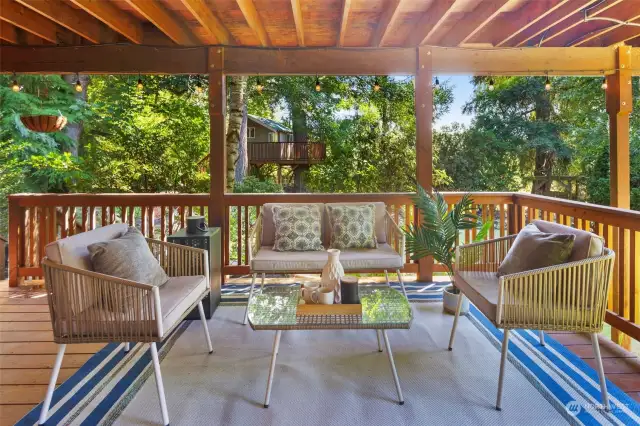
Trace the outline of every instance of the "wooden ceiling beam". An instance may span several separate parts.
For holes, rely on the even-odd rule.
[[[611,10],[613,8],[620,7],[625,0],[606,0],[603,2],[597,2],[590,4],[587,8],[583,7],[573,13],[556,25],[549,28],[544,32],[544,39],[541,44],[543,46],[550,46],[563,47],[565,43],[576,39],[582,32],[582,28],[585,24],[584,19],[584,9],[589,8],[588,16],[597,16]],[[542,38],[542,32],[539,33],[528,39],[520,42],[517,46],[523,46],[531,39],[535,37]]]
[[[0,19],[37,36],[53,43],[57,43],[59,30],[54,22],[11,0],[0,0]]]
[[[410,46],[416,46],[426,43],[429,38],[443,23],[449,15],[456,0],[437,0],[439,1],[434,1],[428,11],[424,13],[412,32],[409,36],[406,44]]]
[[[205,0],[181,0],[184,5],[198,21],[198,22],[212,34],[213,34],[220,44],[229,45],[234,45],[235,41],[233,37],[221,21],[220,21],[207,4]]]
[[[612,18],[627,22],[625,21],[633,22],[640,19],[640,2],[634,3],[623,3],[616,7],[613,7],[606,12],[602,14],[602,17]],[[589,22],[600,22],[606,25],[604,28],[589,33],[579,38],[573,40],[565,44],[569,46],[581,46],[590,41],[603,37],[610,32],[625,27],[625,25],[612,22],[595,20]],[[640,27],[635,27],[636,31],[640,31]],[[632,28],[635,26],[631,26],[628,28]]]
[[[440,46],[448,46],[455,47],[465,42],[470,39],[498,16],[506,5],[513,0],[493,0],[495,1],[482,2],[472,11],[466,13],[464,17],[456,23],[456,25],[439,40],[434,40],[433,43]]]
[[[195,45],[199,44],[198,40],[191,32],[187,26],[156,0],[124,0],[131,6],[141,14],[166,35],[177,44],[182,45]]]
[[[542,2],[528,3],[519,10],[504,16],[504,21],[495,26],[500,28],[493,39],[494,45],[501,47],[512,47],[529,40],[543,33],[552,27],[583,8],[599,0],[555,0],[551,2]]]
[[[0,39],[6,42],[14,44],[19,44],[17,28],[11,24],[7,22],[0,20]]]
[[[49,19],[59,25],[66,28],[93,43],[103,43],[114,42],[117,38],[115,32],[107,28],[104,28],[102,24],[92,19],[84,12],[72,7],[60,0],[15,0],[20,4]]]
[[[601,32],[598,34],[591,37],[583,42],[576,44],[582,47],[590,47],[611,46],[620,43],[626,42],[640,36],[640,27],[628,25],[615,25],[615,28],[611,28],[610,30]],[[640,24],[640,16],[637,16],[629,20],[629,22]]]
[[[140,44],[143,42],[143,28],[141,23],[128,13],[122,10],[110,2],[104,1],[82,0],[69,0],[74,4],[86,12],[102,22],[112,29],[125,37],[133,43]]]
[[[304,27],[301,7],[300,4],[300,0],[291,0],[292,11],[297,35],[298,45],[302,47],[306,46],[305,45],[304,36]]]
[[[266,47],[271,45],[271,42],[259,14],[256,9],[253,0],[236,0],[238,5],[248,24],[260,41],[261,45]]]
[[[347,29],[348,19],[350,13],[351,5],[351,0],[343,0],[341,17],[340,19],[339,32],[337,40],[337,47],[344,47],[344,41]]]
[[[385,8],[380,16],[377,26],[371,40],[370,46],[375,47],[379,47],[383,44],[384,40],[392,26],[393,21],[397,18],[402,0],[387,0]]]

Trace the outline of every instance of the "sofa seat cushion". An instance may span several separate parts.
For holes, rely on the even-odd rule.
[[[496,322],[499,284],[499,279],[494,272],[468,271],[457,271],[455,278],[455,286],[491,321]]]
[[[207,290],[208,284],[204,276],[183,276],[181,277],[171,277],[163,286],[159,288],[164,335],[177,323],[184,314],[188,314],[188,309],[198,301]]]
[[[300,252],[276,252],[269,246],[262,246],[252,260],[251,271],[278,272],[320,272],[328,261],[328,254],[324,251]],[[339,258],[344,270],[389,269],[403,268],[403,260],[397,252],[388,244],[379,244],[377,249],[346,250],[341,252]]]
[[[207,288],[206,278],[202,276],[186,276],[182,277],[171,277],[159,290],[162,317],[163,335],[158,336],[155,320],[144,322],[140,320],[141,315],[132,310],[124,312],[114,312],[106,309],[104,304],[98,303],[84,310],[78,315],[74,315],[71,321],[73,337],[84,337],[93,341],[108,341],[113,340],[114,333],[120,335],[124,332],[128,332],[133,337],[144,332],[143,330],[150,328],[153,330],[152,336],[162,339],[176,324],[184,314],[188,314],[187,310],[199,300]],[[69,334],[68,322],[60,315],[57,319],[62,334]],[[114,328],[114,321],[119,321],[118,327]]]

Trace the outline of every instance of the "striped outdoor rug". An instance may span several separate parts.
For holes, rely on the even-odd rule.
[[[596,371],[547,334],[545,347],[539,346],[537,333],[527,330],[513,331],[510,341],[508,371],[516,368],[570,424],[594,425],[601,424],[640,424],[640,405],[611,382],[607,382],[613,412],[607,413],[600,410],[600,395],[598,377]],[[113,423],[153,372],[149,353],[143,345],[135,345],[127,355],[119,344],[109,344],[94,356],[71,377],[55,390],[48,425],[67,424],[90,425]],[[469,316],[471,322],[499,351],[503,332],[497,329],[473,306]],[[426,292],[424,284],[417,283],[406,286],[411,302],[437,302],[442,299],[438,292]],[[242,303],[246,299],[247,285],[228,285],[223,292],[223,303],[228,304]],[[162,360],[191,323],[186,320],[158,349]],[[35,425],[42,405],[38,405],[16,424],[21,425]],[[498,371],[496,366],[496,382],[488,384],[491,393],[495,392]],[[441,289],[446,283],[442,283],[427,290]],[[399,289],[398,283],[393,283],[394,287]]]

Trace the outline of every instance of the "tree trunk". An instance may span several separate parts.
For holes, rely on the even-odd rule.
[[[76,123],[68,123],[64,129],[64,133],[73,141],[73,146],[68,147],[64,150],[75,156],[82,153],[82,148],[80,140],[83,132],[83,124],[81,121]],[[90,82],[90,78],[89,75],[84,74],[77,76],[73,74],[65,74],[61,76],[64,80],[75,88],[76,81],[79,79],[83,88],[82,92],[75,92],[75,97],[85,102],[87,101],[87,89]]]
[[[552,175],[555,161],[555,153],[552,151],[543,147],[538,147],[535,151],[535,156],[534,177],[548,177]],[[551,115],[552,105],[548,94],[545,93],[537,99],[535,111],[537,121],[551,122]],[[551,181],[548,179],[540,182],[540,186],[535,184],[536,180],[535,178],[532,187],[532,191],[541,194],[545,194],[551,190]]]
[[[247,173],[248,167],[248,157],[247,134],[247,123],[248,117],[247,110],[247,106],[246,101],[243,108],[243,113],[241,126],[240,131],[240,135],[238,147],[238,158],[235,169],[235,179],[237,183],[242,183]]]
[[[303,107],[297,104],[296,100],[290,100],[289,102],[292,119],[293,134],[294,138],[294,142],[308,142],[308,136],[307,117]]]
[[[239,152],[238,148],[241,134],[247,82],[247,76],[232,76],[230,83],[230,98],[228,108],[228,123],[226,137],[227,159],[227,165],[226,176],[227,180],[226,191],[232,193],[235,181],[235,171],[238,160]]]

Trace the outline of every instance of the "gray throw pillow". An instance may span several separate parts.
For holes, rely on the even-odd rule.
[[[324,250],[322,245],[321,224],[322,215],[318,206],[273,206],[273,217],[275,229],[275,237],[273,250],[281,252],[300,251],[320,251]]]
[[[499,276],[512,274],[561,264],[567,262],[572,251],[576,235],[568,234],[542,233],[534,224],[529,224],[523,228],[517,236],[503,261],[499,266],[497,274]]]
[[[167,282],[169,278],[152,253],[143,235],[135,227],[129,227],[128,231],[121,237],[106,241],[92,244],[87,247],[90,254],[93,268],[95,272],[156,286],[161,286]]]
[[[377,248],[377,240],[375,230],[375,206],[372,204],[364,204],[362,205],[341,205],[327,206],[327,210],[331,229],[330,247],[336,249],[373,249]]]

